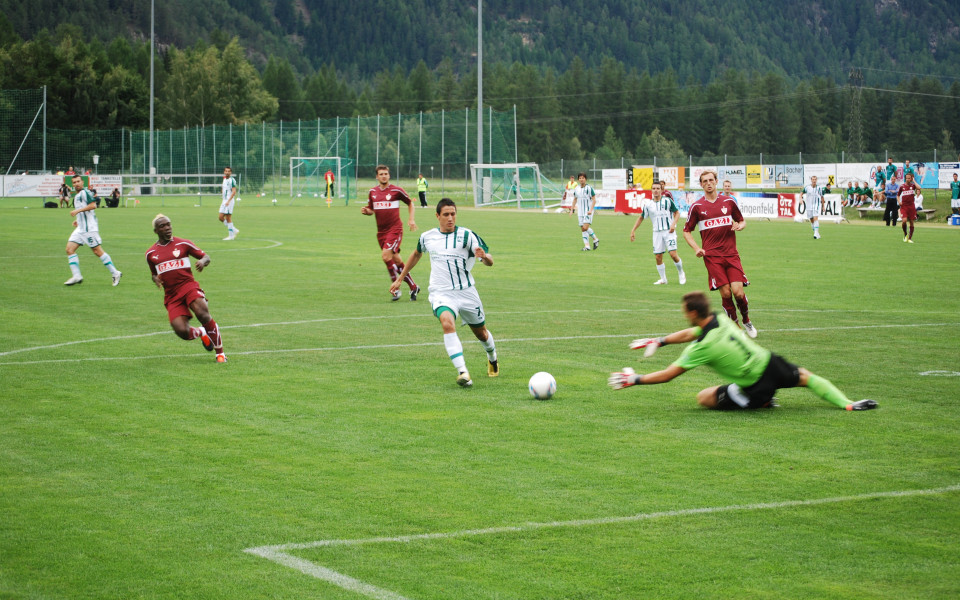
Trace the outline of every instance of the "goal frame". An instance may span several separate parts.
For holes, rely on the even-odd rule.
[[[523,208],[523,202],[535,202],[539,208],[547,209],[544,186],[544,178],[537,163],[502,163],[498,164],[480,163],[470,164],[471,177],[475,207],[514,205],[518,208]],[[512,171],[514,184],[508,187],[500,194],[495,193],[492,183],[492,177],[485,176],[488,171],[504,172],[508,173]],[[534,179],[533,196],[523,196],[523,190],[515,183],[520,181],[520,169],[532,169]]]
[[[331,161],[335,162],[334,199],[342,197],[342,192],[343,178],[342,173],[344,166],[344,158],[337,156],[291,156],[289,164],[289,174],[291,205],[297,194],[305,188],[295,189],[297,183],[303,180],[307,180],[310,176],[302,177],[294,173],[297,163],[301,164],[305,161]],[[322,179],[322,174],[316,175],[318,183],[317,190],[325,190],[325,183]]]

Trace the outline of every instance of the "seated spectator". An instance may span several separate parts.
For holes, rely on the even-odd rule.
[[[107,207],[111,208],[115,208],[119,206],[121,193],[118,188],[114,188],[107,199],[105,201]]]
[[[59,207],[65,207],[63,206],[70,207],[70,190],[68,186],[64,183],[62,183],[58,192],[59,196]]]

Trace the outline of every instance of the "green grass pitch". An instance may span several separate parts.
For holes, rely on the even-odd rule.
[[[633,218],[602,213],[595,221],[601,249],[583,253],[575,218],[550,212],[462,209],[458,220],[488,241],[496,265],[473,270],[500,356],[502,376],[486,378],[484,353],[467,328],[458,328],[475,387],[459,389],[427,300],[390,302],[372,220],[355,207],[251,206],[237,210],[238,240],[225,243],[214,205],[196,208],[190,203],[165,207],[177,236],[191,239],[212,255],[211,267],[198,275],[223,334],[228,363],[173,335],[142,255],[155,240],[150,223],[157,208],[99,210],[104,246],[125,275],[117,288],[88,248],[79,249],[84,284],[69,288],[64,246],[71,229],[68,211],[0,207],[0,599],[124,598],[525,599],[739,598],[956,598],[960,593],[960,276],[960,229],[919,222],[913,246],[896,231],[873,224],[824,224],[815,242],[808,224],[751,222],[738,238],[760,343],[832,381],[852,399],[874,398],[881,408],[861,413],[842,412],[802,389],[781,391],[777,410],[728,414],[699,409],[695,392],[720,381],[707,369],[696,370],[669,384],[611,391],[606,375],[627,365],[642,373],[663,368],[681,352],[668,346],[646,361],[626,346],[633,337],[660,335],[685,327],[678,304],[682,292],[706,287],[705,269],[681,240],[689,283],[680,288],[668,259],[668,286],[657,286],[648,223],[628,242]],[[540,369],[554,374],[560,390],[549,402],[530,399],[525,382]],[[416,211],[421,231],[437,224],[432,208]],[[412,273],[425,289],[430,265],[426,258]],[[405,233],[404,259],[415,246],[416,234]]]

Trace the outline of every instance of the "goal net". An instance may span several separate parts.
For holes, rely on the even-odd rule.
[[[562,196],[562,190],[543,176],[537,163],[508,163],[504,164],[471,164],[471,173],[475,206],[514,206],[518,208],[548,208],[560,203]]]
[[[323,202],[330,204],[338,202],[348,203],[349,183],[352,176],[351,168],[353,161],[348,158],[332,156],[334,157],[290,157],[290,188],[291,204],[295,201]],[[327,180],[328,172],[333,176],[332,184],[328,187]]]

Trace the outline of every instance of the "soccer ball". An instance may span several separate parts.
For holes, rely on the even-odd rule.
[[[542,400],[546,400],[552,397],[555,393],[557,389],[557,385],[553,376],[546,372],[538,372],[531,377],[528,384],[528,388],[531,394],[535,399]]]

